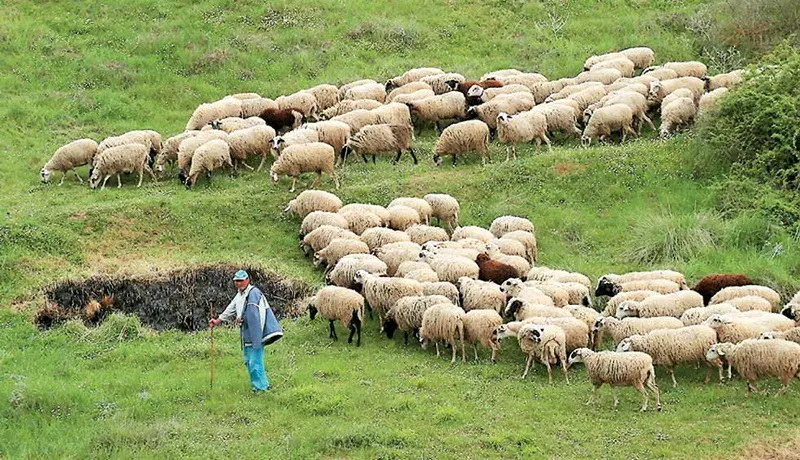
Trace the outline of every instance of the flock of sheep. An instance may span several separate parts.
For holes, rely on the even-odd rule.
[[[514,337],[526,357],[523,379],[537,361],[545,365],[552,383],[552,365],[561,366],[566,379],[569,366],[583,361],[595,390],[604,384],[634,386],[643,396],[642,411],[648,406],[648,389],[655,393],[656,403],[661,407],[654,366],[664,367],[677,385],[673,370],[677,365],[707,365],[706,383],[715,367],[721,381],[735,369],[753,392],[759,378],[776,377],[783,382],[782,394],[791,379],[800,375],[800,291],[784,306],[778,293],[766,286],[754,285],[746,274],[708,274],[690,290],[683,273],[666,270],[603,275],[594,286],[584,274],[538,266],[535,227],[528,218],[500,216],[486,229],[474,226],[459,226],[459,201],[445,194],[397,198],[386,206],[360,203],[343,204],[333,193],[306,189],[285,208],[303,219],[300,226],[301,248],[326,270],[326,283],[309,301],[308,309],[312,320],[318,315],[329,322],[329,338],[337,339],[335,322],[350,330],[348,342],[360,343],[367,305],[377,316],[382,331],[390,338],[402,331],[406,345],[411,335],[417,337],[424,348],[433,343],[439,356],[439,343],[450,345],[454,363],[459,352],[466,361],[465,344],[472,344],[476,361],[479,346],[490,350],[493,363],[497,358],[502,340]],[[593,297],[609,297],[602,312],[593,308]],[[610,337],[615,351],[598,351]],[[441,226],[431,225],[435,218]]]
[[[337,162],[344,164],[350,153],[375,161],[377,155],[392,155],[396,162],[405,151],[417,162],[413,147],[414,131],[432,123],[438,132],[442,122],[453,122],[442,130],[433,150],[433,160],[440,166],[443,157],[450,156],[455,167],[457,155],[478,152],[484,163],[491,160],[488,145],[492,136],[507,146],[506,160],[516,156],[517,144],[533,142],[550,146],[553,133],[579,136],[584,146],[620,132],[623,142],[628,135],[638,136],[643,122],[656,129],[650,117],[660,111],[662,137],[692,123],[697,113],[713,106],[730,89],[742,80],[742,70],[708,77],[706,66],[700,62],[670,62],[654,67],[655,55],[651,48],[639,47],[591,57],[584,62],[584,71],[574,77],[550,80],[541,74],[510,69],[489,72],[476,81],[438,68],[415,68],[382,84],[372,80],[360,80],[337,87],[326,83],[272,100],[255,93],[234,94],[215,102],[201,104],[190,117],[185,131],[162,142],[162,135],[152,130],[132,131],[97,142],[90,139],[78,139],[58,149],[40,173],[46,183],[54,171],[62,171],[63,179],[70,170],[83,182],[75,168],[90,164],[89,184],[94,189],[115,175],[121,188],[120,173],[138,173],[140,186],[145,171],[155,180],[154,168],[160,176],[168,163],[178,164],[180,181],[190,188],[201,174],[228,167],[234,177],[240,164],[254,170],[246,161],[250,158],[260,158],[259,171],[271,155],[275,159],[270,168],[270,178],[277,183],[282,174],[293,178],[292,192],[301,173],[317,173],[316,185],[324,172],[340,187],[334,168]]]

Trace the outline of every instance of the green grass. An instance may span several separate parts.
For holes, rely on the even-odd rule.
[[[38,289],[57,279],[213,262],[254,263],[316,285],[323,279],[297,247],[298,220],[280,212],[291,197],[287,180],[272,186],[265,174],[243,173],[235,182],[220,174],[188,193],[173,179],[136,190],[128,178],[121,190],[92,191],[69,180],[61,187],[40,185],[37,172],[54,150],[69,140],[86,136],[98,139],[130,129],[153,128],[168,136],[180,131],[196,104],[236,92],[253,91],[272,97],[323,82],[339,83],[368,76],[381,80],[415,66],[434,65],[476,77],[489,70],[510,67],[539,71],[553,78],[577,73],[587,55],[632,45],[652,45],[660,61],[694,58],[695,37],[669,19],[691,17],[703,1],[444,2],[396,1],[389,5],[359,1],[205,2],[4,2],[0,8],[0,92],[4,99],[0,112],[0,305],[15,307],[0,310],[0,419],[0,456],[225,456],[254,452],[296,457],[485,456],[726,456],[751,443],[796,434],[798,388],[779,399],[758,396],[746,401],[741,380],[725,386],[701,384],[702,370],[681,369],[676,391],[661,377],[665,413],[637,414],[638,396],[625,388],[618,412],[611,409],[609,389],[601,406],[583,407],[589,386],[581,369],[572,372],[573,385],[547,385],[540,365],[526,383],[519,380],[523,359],[512,343],[506,344],[501,364],[452,364],[418,348],[380,337],[371,321],[360,349],[328,341],[324,322],[286,321],[287,338],[271,349],[266,361],[277,391],[252,401],[233,330],[218,333],[215,392],[208,392],[208,334],[138,334],[136,323],[113,323],[93,334],[72,325],[41,333],[30,324],[31,310],[41,303]],[[528,216],[536,223],[541,265],[580,271],[589,275],[659,267],[681,270],[693,281],[710,272],[745,272],[787,294],[800,288],[799,238],[759,214],[719,207],[736,199],[709,186],[715,175],[697,175],[689,160],[694,143],[686,136],[665,142],[646,139],[584,150],[560,139],[552,153],[523,148],[518,162],[502,163],[503,149],[493,144],[494,163],[484,168],[475,157],[453,169],[431,165],[432,133],[419,136],[422,164],[351,164],[341,170],[343,200],[387,204],[393,197],[445,191],[462,202],[462,223],[486,226],[503,213]],[[136,332],[120,342],[120,331]]]

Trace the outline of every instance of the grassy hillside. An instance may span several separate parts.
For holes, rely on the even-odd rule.
[[[328,341],[323,322],[287,321],[288,338],[272,349],[266,361],[277,390],[257,400],[250,400],[233,330],[218,333],[217,387],[208,393],[208,334],[146,333],[128,319],[115,319],[92,333],[74,324],[42,333],[29,322],[31,310],[40,304],[39,288],[57,279],[101,273],[143,273],[158,268],[219,261],[256,264],[316,285],[323,280],[296,246],[299,221],[280,212],[291,197],[287,181],[272,186],[265,174],[242,173],[235,182],[220,174],[188,193],[173,179],[137,190],[129,178],[121,190],[92,191],[70,181],[61,187],[40,185],[37,171],[58,146],[78,137],[100,138],[130,129],[153,128],[167,136],[180,132],[196,104],[236,92],[253,91],[272,97],[324,82],[339,83],[367,76],[381,80],[415,66],[434,65],[475,77],[506,66],[538,71],[555,78],[579,73],[585,56],[627,46],[650,45],[660,61],[698,58],[698,34],[681,25],[694,18],[704,2],[595,1],[545,2],[440,1],[346,2],[167,1],[111,2],[9,2],[0,4],[0,91],[4,101],[0,113],[0,305],[14,307],[0,310],[0,418],[0,456],[215,456],[259,451],[282,456],[481,456],[544,455],[610,457],[689,455],[715,457],[741,451],[747,445],[796,435],[798,388],[779,399],[757,396],[745,401],[741,380],[724,386],[701,384],[702,371],[683,369],[674,391],[661,376],[665,413],[635,414],[638,397],[626,388],[618,412],[610,408],[609,389],[601,406],[583,407],[589,387],[581,368],[571,374],[572,385],[547,385],[540,365],[526,383],[519,380],[523,359],[510,342],[500,364],[451,365],[425,351],[378,337],[373,321],[360,349]],[[542,265],[580,271],[591,276],[640,268],[675,268],[694,281],[708,272],[745,272],[787,294],[800,288],[800,238],[748,209],[721,214],[719,193],[709,182],[713,169],[698,175],[691,160],[695,147],[689,135],[661,143],[649,132],[639,141],[584,150],[560,138],[552,152],[522,149],[520,161],[503,164],[504,151],[493,144],[494,163],[484,168],[473,158],[455,168],[435,168],[430,160],[433,133],[419,136],[422,164],[350,164],[341,171],[343,200],[387,204],[393,197],[441,191],[460,198],[464,224],[486,225],[503,213],[529,216],[536,224]]]

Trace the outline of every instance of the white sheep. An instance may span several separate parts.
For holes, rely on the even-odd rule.
[[[624,104],[616,104],[600,108],[594,111],[581,137],[581,144],[588,147],[591,143],[592,139],[597,139],[602,141],[613,132],[618,131],[622,131],[622,141],[624,142],[628,133],[635,137],[638,133],[632,128],[633,120],[633,112],[630,107]]]
[[[585,71],[576,76],[575,80],[578,84],[588,82],[598,82],[604,85],[610,84],[623,77],[623,73],[614,68],[607,68],[595,70]]]
[[[358,235],[362,234],[368,229],[381,226],[382,220],[376,214],[369,212],[343,211],[339,210],[338,213],[345,218],[348,223],[349,230]]]
[[[659,329],[677,329],[685,326],[679,319],[672,317],[652,317],[646,318],[630,317],[620,320],[612,316],[604,316],[597,320],[592,328],[593,341],[597,346],[602,344],[605,333],[609,333],[612,337],[612,341],[615,345],[625,338],[635,334],[645,334],[651,331]]]
[[[318,111],[317,100],[314,94],[308,91],[303,90],[286,96],[281,96],[275,99],[275,103],[278,105],[279,110],[294,110],[301,113],[306,120],[318,118]]]
[[[383,104],[377,101],[369,99],[360,99],[358,100],[343,100],[322,112],[321,118],[328,120],[347,113],[357,110],[366,110],[368,111],[379,107]]]
[[[697,103],[704,92],[704,83],[701,79],[693,77],[681,77],[672,79],[655,81],[651,83],[648,98],[648,102],[652,108],[659,105],[666,96],[675,91],[682,88],[689,89],[693,95],[693,101]]]
[[[618,305],[615,317],[622,319],[628,317],[647,317],[670,316],[678,318],[688,309],[704,306],[702,295],[692,290],[685,290],[672,293],[649,297],[639,302],[630,300],[622,302]]]
[[[515,75],[519,75],[524,73],[516,69],[503,69],[485,73],[480,79],[481,81],[492,80],[498,80],[504,77]]]
[[[248,169],[252,170],[253,168],[243,162],[249,156],[261,156],[261,161],[257,169],[260,171],[271,152],[271,143],[276,134],[275,130],[271,127],[264,125],[258,125],[252,127],[234,131],[228,136],[227,141],[230,148],[230,153],[234,166],[234,171],[236,170],[237,162],[241,161]]]
[[[762,333],[759,337],[760,340],[769,340],[780,339],[789,341],[800,344],[800,327],[793,327],[793,328],[778,332],[779,331],[771,331]]]
[[[729,89],[724,87],[721,87],[716,89],[702,95],[699,102],[698,109],[698,116],[708,112],[708,111],[713,109],[719,105],[719,101],[728,93]]]
[[[339,95],[340,99],[343,99],[346,92],[350,89],[362,85],[378,83],[374,80],[370,79],[362,79],[351,82],[339,86]]]
[[[506,147],[507,154],[506,161],[513,157],[516,161],[517,144],[536,141],[537,152],[542,142],[543,142],[551,149],[550,141],[546,134],[547,132],[547,122],[544,114],[536,112],[525,111],[513,116],[502,112],[497,116],[496,124],[497,128],[498,140],[502,143],[511,145]]]
[[[603,292],[596,291],[595,295],[610,295],[615,296],[622,292],[635,291],[654,291],[661,294],[667,294],[676,292],[682,290],[680,284],[670,280],[659,278],[657,279],[642,279],[630,281],[616,282],[610,282],[611,287],[607,290]]]
[[[318,141],[331,145],[334,149],[335,153],[341,154],[344,148],[351,136],[351,130],[350,126],[343,122],[335,120],[327,120],[314,123],[310,123],[303,126],[303,128],[312,130],[317,132],[318,137]]]
[[[665,138],[671,136],[680,128],[687,127],[693,123],[697,113],[697,107],[692,99],[683,97],[677,99],[662,107],[661,111],[662,113],[661,118],[660,137]]]
[[[513,232],[506,233],[499,239],[504,240],[512,240],[521,243],[525,248],[526,255],[525,256],[528,261],[532,264],[537,261],[537,255],[538,251],[536,237],[532,232],[522,231],[511,231]]]
[[[390,90],[420,81],[426,77],[443,74],[445,73],[442,69],[434,67],[422,67],[408,70],[401,75],[392,78],[387,81],[385,86],[386,90]]]
[[[363,294],[372,311],[378,314],[379,323],[382,327],[384,315],[390,310],[399,299],[408,296],[419,296],[423,295],[423,289],[422,284],[416,281],[408,279],[389,277],[383,277],[373,274],[366,270],[358,270],[353,279],[355,284],[361,286]]]
[[[651,66],[651,67],[644,69],[642,75],[653,77],[658,80],[666,80],[671,79],[678,78],[678,74],[675,70],[666,68],[662,66]]]
[[[490,309],[500,314],[506,302],[506,296],[495,283],[477,280],[469,277],[462,277],[457,280],[460,300],[459,305],[466,311],[482,309]]]
[[[441,281],[447,281],[453,283],[457,283],[459,279],[464,276],[477,280],[479,273],[479,267],[475,262],[465,257],[443,254],[434,254],[423,251],[420,257],[420,260],[428,263],[437,274]]]
[[[225,140],[229,137],[226,132],[218,130],[212,130],[208,131],[202,131],[195,135],[184,139],[179,144],[176,163],[180,171],[179,178],[183,184],[185,183],[195,151],[201,146],[209,141],[219,139]]]
[[[567,135],[573,135],[580,137],[582,133],[577,126],[577,116],[573,108],[565,105],[554,103],[546,103],[534,107],[531,112],[541,113],[545,115],[547,125],[547,129],[549,133],[561,132]]]
[[[509,115],[513,115],[533,108],[535,103],[532,96],[524,97],[523,95],[528,93],[513,93],[500,95],[485,103],[470,107],[467,111],[467,117],[472,118],[476,118],[485,123],[492,130],[497,129],[497,120],[500,113],[505,113]]]
[[[368,254],[369,250],[368,246],[359,240],[347,238],[335,238],[327,245],[319,251],[314,254],[314,263],[318,266],[322,264],[326,264],[326,272],[332,269],[340,259],[348,255],[355,254]]]
[[[724,73],[709,77],[707,76],[703,78],[706,83],[706,91],[712,92],[720,88],[732,89],[743,81],[744,75],[744,70],[740,69],[725,73]]]
[[[344,147],[343,154],[343,163],[349,153],[360,155],[366,164],[368,155],[372,155],[373,163],[375,163],[376,155],[381,154],[389,154],[394,155],[393,164],[399,160],[403,152],[408,152],[416,165],[417,158],[411,144],[413,136],[412,129],[409,125],[403,124],[399,125],[391,124],[373,124],[365,126],[350,138]]]
[[[387,95],[385,101],[387,104],[393,102],[398,96],[405,95],[409,95],[419,91],[424,91],[428,90],[431,91],[431,96],[434,95],[432,87],[427,83],[421,81],[417,81],[403,85],[391,90]]]
[[[80,139],[71,142],[59,148],[41,170],[40,174],[42,182],[48,183],[52,172],[61,170],[62,174],[61,180],[58,185],[62,185],[68,171],[72,171],[78,179],[80,183],[84,183],[82,179],[75,169],[76,168],[84,165],[91,164],[98,149],[98,143],[91,139]]]
[[[519,84],[505,84],[500,87],[491,87],[485,89],[479,86],[474,86],[468,91],[467,96],[472,97],[479,96],[482,102],[486,103],[498,98],[515,99],[524,99],[528,104],[533,105],[536,103],[530,90],[527,86]]]
[[[155,172],[162,174],[165,166],[169,162],[177,163],[179,149],[181,142],[186,139],[193,137],[201,133],[203,131],[195,130],[191,130],[179,134],[169,138],[163,144],[161,152],[156,156],[155,163]]]
[[[678,77],[691,77],[702,78],[707,76],[707,68],[705,64],[697,61],[685,61],[683,62],[668,62],[663,64],[663,68],[674,70],[678,75]]]
[[[89,180],[89,184],[92,189],[96,189],[102,178],[102,184],[101,191],[105,188],[106,183],[112,175],[116,175],[118,182],[118,188],[121,188],[121,182],[120,173],[139,173],[139,181],[137,187],[141,186],[143,178],[143,172],[147,171],[155,183],[156,179],[151,169],[147,164],[149,157],[148,147],[141,144],[126,144],[116,147],[112,147],[97,155],[94,161],[94,166]]]
[[[547,82],[547,78],[541,74],[533,72],[527,72],[514,75],[505,76],[497,79],[505,85],[509,86],[512,85],[523,85],[531,91],[538,85]]]
[[[319,142],[319,132],[315,130],[306,128],[298,128],[279,136],[275,136],[272,140],[271,150],[273,157],[277,159],[282,153],[285,148],[293,145],[306,144],[314,142]]]
[[[503,237],[490,240],[489,242],[485,244],[485,251],[490,255],[498,253],[509,255],[519,256],[525,258],[527,262],[531,262],[529,258],[528,251],[524,243],[512,238],[501,238]]]
[[[329,284],[352,289],[356,287],[354,279],[355,275],[358,271],[363,270],[373,274],[386,274],[386,264],[381,261],[376,257],[370,254],[354,254],[343,257],[339,260],[335,266],[326,276],[326,280]]]
[[[443,94],[451,90],[447,83],[454,81],[458,83],[463,83],[466,79],[463,75],[456,73],[442,73],[444,74],[431,75],[420,79],[420,82],[430,85],[435,94]]]
[[[315,211],[324,211],[332,213],[336,213],[342,206],[342,202],[340,198],[329,192],[318,190],[305,190],[287,204],[283,212],[291,212],[296,214],[303,219],[309,214]]]
[[[357,212],[367,212],[372,213],[376,215],[382,219],[383,225],[388,225],[389,220],[390,216],[387,209],[379,205],[359,203],[351,203],[344,206],[339,210],[342,212],[356,211]]]
[[[241,107],[242,117],[246,118],[253,117],[258,117],[267,110],[278,110],[278,105],[271,99],[258,97],[260,98],[250,98],[241,100]]]
[[[732,298],[725,301],[724,304],[728,304],[735,307],[740,311],[744,312],[745,311],[759,310],[761,311],[770,312],[775,310],[773,303],[763,297],[755,295],[745,296]],[[721,304],[713,304],[712,306]]]
[[[619,53],[632,61],[637,69],[644,69],[652,65],[655,60],[655,53],[650,47],[633,47],[619,51]]]
[[[187,189],[193,187],[196,182],[198,176],[203,172],[210,179],[212,171],[227,166],[234,170],[234,166],[231,158],[230,147],[226,141],[217,139],[208,142],[197,148],[193,156],[190,170],[185,183]]]
[[[625,56],[617,58],[602,61],[592,66],[590,70],[593,71],[605,69],[615,69],[620,72],[621,76],[626,78],[630,78],[634,76],[635,64]]]
[[[412,116],[420,121],[433,122],[437,132],[441,132],[440,125],[440,121],[455,120],[460,120],[466,118],[466,99],[464,95],[457,91],[453,91],[424,99],[412,101],[406,103]]]
[[[642,394],[644,400],[640,411],[646,411],[648,402],[648,395],[646,387],[655,393],[657,408],[661,410],[660,394],[655,379],[655,371],[652,358],[647,354],[639,352],[633,352],[621,353],[609,351],[601,352],[594,352],[587,348],[582,348],[572,352],[568,361],[568,367],[581,362],[585,364],[587,372],[593,385],[592,393],[587,404],[592,404],[597,391],[605,382],[613,386],[631,385]],[[618,406],[618,396],[615,390],[614,395],[614,407]]]
[[[517,321],[521,321],[533,317],[537,317],[556,318],[560,317],[564,318],[573,316],[569,312],[561,308],[550,305],[545,305],[534,303],[514,297],[512,297],[503,311],[504,317]]]
[[[532,365],[535,358],[545,365],[548,371],[548,375],[549,383],[552,384],[552,373],[551,364],[556,364],[560,362],[567,384],[569,384],[567,365],[567,357],[565,344],[566,338],[564,330],[557,326],[549,325],[526,324],[521,327],[517,337],[520,348],[527,356],[526,365],[522,377],[524,379]]]
[[[746,340],[733,346],[723,343],[712,346],[706,356],[709,361],[724,359],[748,382],[748,397],[751,392],[758,392],[755,382],[760,378],[769,377],[778,377],[783,384],[777,395],[784,394],[793,378],[800,378],[800,344],[783,340]]]
[[[592,308],[581,305],[568,305],[562,308],[575,318],[585,323],[589,329],[590,332],[589,337],[589,347],[595,350],[598,344],[595,342],[596,338],[596,334],[594,334],[594,328],[597,321],[603,317],[600,313]]]
[[[420,246],[416,244],[408,242],[402,242],[400,243],[391,243],[375,249],[373,252],[376,256],[387,264],[387,273],[391,276],[404,276],[397,274],[397,271],[404,262],[418,262],[420,251]],[[420,269],[425,267],[416,267]]]
[[[424,295],[441,295],[449,299],[451,303],[458,306],[460,305],[459,298],[459,293],[457,287],[452,283],[444,281],[439,281],[437,282],[427,282],[423,283],[423,291]]]
[[[796,326],[795,322],[781,315],[758,312],[745,312],[738,314],[731,314],[723,315],[715,314],[709,317],[704,324],[716,330],[719,342],[728,342],[737,343],[747,339],[753,339],[757,338],[764,332],[776,331],[780,332]],[[758,313],[758,316],[745,316],[746,313]]]
[[[644,290],[636,290],[632,291],[620,292],[609,299],[602,313],[603,316],[614,316],[616,313],[618,305],[623,301],[628,300],[640,301],[651,296],[660,294],[659,292]],[[596,297],[599,294],[595,293]]]
[[[407,296],[397,300],[394,305],[386,314],[382,327],[388,338],[392,339],[395,332],[399,330],[404,333],[404,344],[408,344],[409,332],[417,336],[422,324],[423,316],[426,310],[434,305],[447,304],[451,302],[448,298],[440,295],[424,295],[422,296]]]
[[[230,117],[219,120],[215,120],[201,129],[202,130],[216,129],[224,131],[229,134],[238,130],[249,128],[260,125],[266,125],[266,122],[261,118],[253,116],[255,117],[244,118],[238,117]]]
[[[625,273],[621,275],[615,274],[606,274],[599,277],[596,290],[594,294],[598,296],[605,295],[615,295],[623,291],[621,284],[638,281],[661,280],[667,280],[678,284],[681,290],[688,289],[684,274],[671,270],[652,270],[650,271],[641,271]],[[622,299],[625,300],[642,300],[640,299]]]
[[[342,99],[347,100],[370,99],[383,103],[386,97],[386,89],[384,86],[377,83],[369,83],[357,86],[356,86],[347,90],[342,98]]]
[[[458,154],[473,152],[477,152],[481,154],[482,164],[485,165],[487,159],[491,162],[491,157],[488,149],[489,137],[489,128],[486,123],[479,120],[469,120],[450,125],[442,131],[441,135],[437,140],[434,147],[434,162],[437,166],[441,165],[443,156],[451,155],[453,159],[451,164],[455,167]],[[456,92],[446,94],[461,94]]]
[[[500,238],[508,233],[516,231],[525,231],[535,235],[535,228],[533,223],[529,219],[517,216],[505,215],[494,219],[490,225],[489,230],[496,238]]]
[[[185,130],[198,130],[212,121],[230,117],[242,117],[242,100],[230,97],[224,99],[210,103],[204,103],[196,108],[186,125]]]
[[[390,214],[389,227],[395,230],[405,231],[407,229],[412,226],[420,224],[422,221],[418,212],[413,208],[402,205],[397,205],[387,208]]]
[[[437,357],[440,356],[439,347],[439,341],[447,342],[452,348],[452,357],[451,362],[455,363],[457,348],[457,341],[461,341],[461,347],[462,361],[466,362],[464,338],[464,328],[463,319],[465,312],[460,308],[448,303],[431,306],[424,312],[423,317],[422,325],[419,332],[421,344],[424,350],[430,342],[434,342],[436,347]]]
[[[319,84],[307,90],[306,91],[312,94],[316,100],[317,110],[321,112],[337,104],[340,99],[337,86],[328,84]]]
[[[273,164],[270,169],[270,177],[275,184],[279,181],[279,176],[284,174],[292,177],[292,186],[289,192],[294,192],[300,174],[308,172],[317,172],[317,177],[310,187],[314,187],[321,181],[322,171],[329,175],[334,181],[337,190],[341,186],[334,170],[335,154],[333,149],[330,145],[318,142],[312,143],[293,145],[286,148],[281,155]]]
[[[353,336],[357,333],[357,346],[361,345],[361,329],[364,318],[364,297],[352,290],[335,286],[326,286],[319,290],[308,305],[310,319],[314,320],[317,313],[329,321],[330,338],[337,340],[334,322],[338,320],[346,328],[350,329],[348,343],[352,343]]]
[[[416,91],[405,94],[400,94],[395,97],[391,102],[406,104],[413,101],[416,101],[432,97],[436,95],[432,89],[422,89]],[[397,89],[400,90],[406,87],[402,87]]]
[[[762,297],[770,302],[774,311],[778,311],[780,304],[780,295],[774,290],[766,286],[754,285],[747,285],[743,286],[732,286],[724,288],[714,295],[709,302],[709,305],[730,301],[735,298],[754,295]]]
[[[353,136],[366,126],[371,125],[380,124],[380,120],[379,113],[373,111],[373,110],[357,109],[334,117],[330,120],[338,121],[347,124],[350,128],[351,132],[351,136]]]
[[[330,225],[321,225],[304,236],[300,243],[300,247],[307,256],[312,252],[316,253],[328,245],[334,238],[346,238],[359,240],[358,236],[346,228]]]
[[[404,232],[379,227],[366,230],[364,232],[361,236],[361,240],[369,246],[371,251],[375,251],[376,249],[388,244],[396,242],[406,242],[410,241],[409,235]]]
[[[542,266],[538,266],[531,268],[527,275],[527,280],[545,281],[549,281],[561,283],[578,283],[588,287],[592,284],[588,277],[580,273],[554,269]]]
[[[493,332],[503,321],[499,314],[495,310],[479,309],[467,311],[462,318],[462,322],[464,327],[464,343],[473,345],[475,360],[478,361],[478,354],[477,349],[479,344],[492,350],[491,361],[496,363],[496,355],[499,350],[499,342],[493,338]]]
[[[457,227],[453,232],[451,238],[452,241],[457,241],[467,239],[476,239],[485,243],[494,239],[495,235],[486,229],[476,226],[464,226],[462,227]]]
[[[697,307],[686,310],[680,317],[681,322],[686,326],[698,325],[704,323],[711,315],[718,314],[722,315],[732,313],[736,313],[740,311],[733,305],[725,303],[704,307]]]
[[[421,219],[421,222],[427,225],[430,223],[430,219],[433,212],[431,205],[425,200],[421,198],[409,197],[399,197],[391,201],[387,207],[390,208],[393,206],[398,205],[408,206],[417,211]]]
[[[666,367],[672,379],[673,387],[677,387],[674,371],[675,366],[681,364],[696,364],[705,363],[710,366],[704,382],[708,383],[712,370],[709,362],[705,359],[707,350],[717,342],[716,331],[704,325],[696,325],[673,329],[658,329],[643,335],[633,335],[623,339],[616,348],[616,352],[625,352],[636,351],[646,353],[652,357],[654,365]],[[719,367],[719,379],[723,381],[722,367]]]

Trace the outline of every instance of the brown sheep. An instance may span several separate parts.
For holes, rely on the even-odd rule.
[[[476,262],[479,268],[479,279],[485,281],[490,281],[500,285],[508,279],[521,277],[517,270],[513,266],[500,262],[491,259],[487,253],[482,253],[477,256]]]
[[[281,109],[267,108],[258,116],[265,121],[267,125],[273,128],[277,132],[278,132],[286,128],[293,129],[299,126],[302,120],[302,114],[296,110],[290,109]]]
[[[702,295],[704,303],[707,306],[709,302],[714,295],[725,287],[750,285],[753,284],[752,279],[747,274],[712,274],[702,278],[692,289]]]

